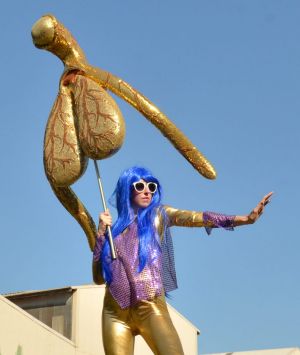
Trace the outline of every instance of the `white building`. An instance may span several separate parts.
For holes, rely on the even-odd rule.
[[[208,354],[211,355],[300,355],[300,349],[298,348],[283,348],[279,349],[275,349],[261,350],[257,350],[238,352],[232,352],[213,354]]]
[[[0,355],[97,355],[104,354],[102,343],[101,315],[105,286],[87,285],[85,286],[67,287],[58,289],[22,292],[0,296]],[[170,315],[179,334],[185,353],[189,355],[197,355],[198,351],[197,338],[199,334],[199,330],[172,307],[168,305]],[[138,335],[135,342],[135,355],[141,355],[153,354],[142,338]]]
[[[21,292],[0,296],[0,355],[100,355],[104,354],[102,343],[101,314],[104,295],[104,286],[90,285],[80,286],[46,290]],[[168,305],[169,311],[174,324],[179,334],[186,355],[198,355],[198,340],[199,330],[172,307]],[[300,355],[300,348],[284,348],[280,349],[258,350],[212,354],[208,355]],[[147,355],[152,353],[142,338],[138,336],[135,343],[135,355]]]

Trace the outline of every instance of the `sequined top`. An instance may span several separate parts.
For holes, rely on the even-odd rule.
[[[157,215],[154,222],[158,235],[158,241],[161,245],[154,244],[149,246],[149,260],[153,261],[147,264],[140,273],[138,272],[139,258],[138,251],[139,241],[137,231],[137,224],[135,221],[130,224],[123,233],[114,238],[114,242],[117,253],[117,259],[112,261],[111,265],[112,277],[112,281],[109,285],[109,289],[113,297],[122,309],[132,306],[142,300],[149,300],[161,295],[165,292],[169,292],[177,288],[177,283],[172,239],[169,228],[171,226],[195,226],[207,228],[209,234],[212,228],[222,227],[228,229],[233,229],[234,216],[229,216],[212,212],[199,212],[178,210],[165,205]],[[94,251],[93,258],[94,262],[98,262],[101,258],[101,254],[104,242],[104,237],[98,237]]]
[[[114,239],[116,250],[118,256],[116,260],[112,261],[111,266],[112,275],[113,275],[112,281],[109,286],[110,292],[121,308],[126,308],[135,304],[142,300],[152,299],[157,296],[160,296],[163,292],[161,272],[161,254],[158,248],[154,246],[149,246],[149,261],[141,272],[138,271],[139,261],[139,256],[138,251],[139,241],[137,231],[137,223],[133,222],[126,230],[126,231]]]

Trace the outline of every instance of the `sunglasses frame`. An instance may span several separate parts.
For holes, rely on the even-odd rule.
[[[158,187],[157,183],[153,182],[149,182],[137,181],[132,184],[135,191],[139,193],[145,192],[146,186],[151,194],[155,194],[156,190],[157,192],[157,187]],[[143,184],[144,186],[143,190],[141,190],[141,191],[136,188],[137,183],[138,184]],[[151,192],[149,186],[149,184],[154,184],[155,186],[155,191]]]

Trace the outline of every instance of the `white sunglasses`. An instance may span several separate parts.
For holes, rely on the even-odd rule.
[[[153,182],[146,182],[148,183],[142,182],[137,182],[133,183],[134,190],[140,193],[144,192],[146,188],[147,187],[150,193],[153,194],[156,192],[157,188],[157,184]]]

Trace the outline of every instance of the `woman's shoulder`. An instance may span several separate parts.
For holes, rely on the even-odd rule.
[[[162,230],[169,225],[169,219],[167,211],[168,207],[169,206],[164,205],[160,205],[156,208],[154,220],[154,224],[158,231]]]

